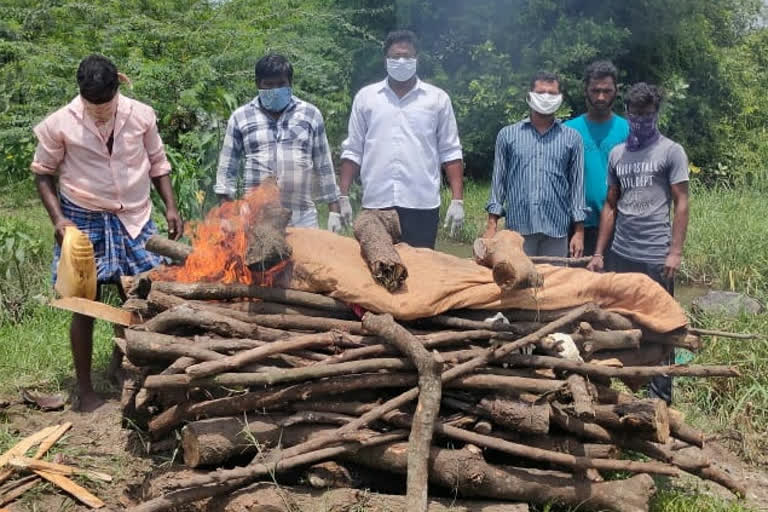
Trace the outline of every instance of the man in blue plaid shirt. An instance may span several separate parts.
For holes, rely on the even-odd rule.
[[[276,180],[280,189],[282,205],[292,211],[290,226],[318,227],[317,212],[314,200],[329,204],[328,230],[339,232],[342,226],[338,202],[339,194],[322,114],[315,106],[294,96],[292,92],[293,68],[289,61],[281,55],[269,54],[258,61],[255,67],[255,78],[259,92],[256,98],[236,110],[230,117],[219,161],[214,190],[221,200],[229,200],[235,197],[241,162],[244,168],[244,184],[247,191],[270,179]]]

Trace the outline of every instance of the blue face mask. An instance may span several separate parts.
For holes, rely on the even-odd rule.
[[[270,89],[259,89],[259,100],[263,108],[272,112],[281,112],[287,107],[291,100],[292,96],[292,88],[289,86],[285,87],[282,87]]]

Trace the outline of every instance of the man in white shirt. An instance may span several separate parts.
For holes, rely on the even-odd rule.
[[[342,146],[340,181],[341,196],[339,203],[342,217],[350,224],[353,214],[348,195],[350,185],[359,171],[363,188],[362,208],[367,209],[395,209],[399,215],[403,241],[413,246],[434,248],[439,220],[441,166],[445,171],[452,193],[452,200],[446,215],[445,225],[454,237],[463,225],[463,160],[457,126],[451,102],[446,92],[422,81],[416,76],[417,54],[416,36],[410,31],[396,31],[389,34],[384,45],[388,75],[385,80],[366,86],[357,93],[352,106],[347,137]]]

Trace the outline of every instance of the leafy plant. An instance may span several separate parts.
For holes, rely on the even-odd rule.
[[[38,266],[42,263],[43,249],[43,241],[29,235],[29,226],[23,222],[15,219],[9,219],[0,224],[0,302],[4,310],[0,314],[0,320],[6,320],[17,321],[23,316],[32,294],[36,290],[32,283],[30,276],[35,274],[27,272],[30,267]]]

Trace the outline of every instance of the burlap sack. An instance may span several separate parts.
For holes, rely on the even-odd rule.
[[[398,244],[396,248],[409,273],[405,286],[395,293],[390,293],[374,281],[360,253],[359,245],[354,239],[315,229],[289,228],[287,239],[293,250],[294,265],[290,286],[295,289],[326,294],[348,303],[357,304],[370,311],[391,313],[396,319],[409,320],[432,316],[459,308],[498,310],[510,309],[551,310],[565,309],[592,302],[607,310],[625,314],[641,325],[657,332],[668,332],[687,325],[685,310],[660,286],[643,274],[598,274],[586,270],[542,265],[536,267],[544,276],[544,288],[512,291],[502,295],[499,287],[494,283],[490,270],[472,261],[427,249],[412,248],[406,244]]]

